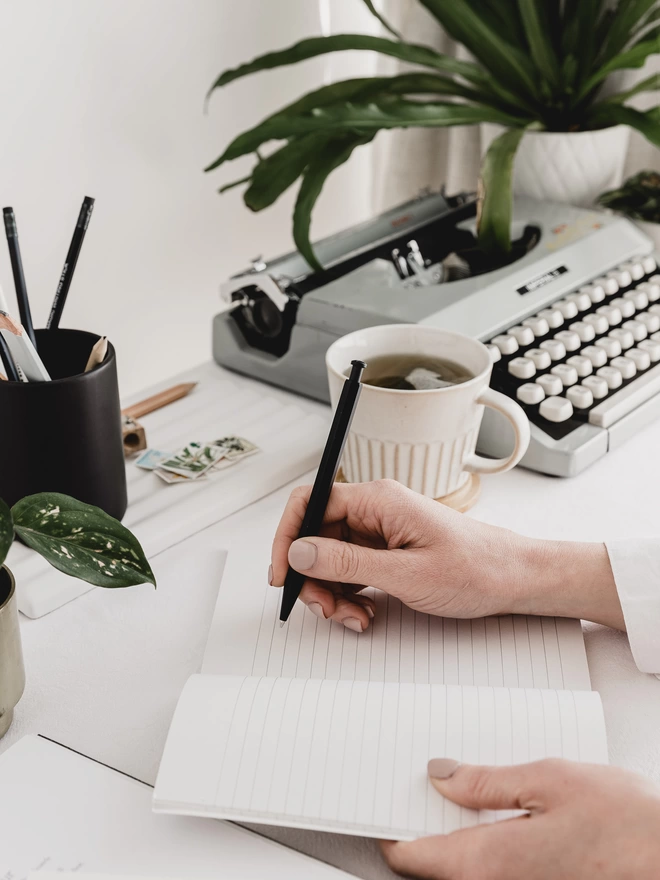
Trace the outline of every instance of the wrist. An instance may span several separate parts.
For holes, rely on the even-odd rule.
[[[589,543],[535,540],[521,537],[516,563],[518,575],[514,613],[577,618],[588,620],[625,631],[624,619],[606,547],[601,543]]]

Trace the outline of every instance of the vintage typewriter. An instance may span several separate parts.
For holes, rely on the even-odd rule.
[[[649,240],[630,221],[603,213],[517,197],[514,204],[514,245],[509,263],[493,267],[478,248],[475,236],[475,198],[465,195],[424,194],[414,201],[317,244],[316,249],[325,271],[313,272],[297,253],[265,263],[261,260],[222,286],[224,309],[214,320],[214,358],[223,366],[323,401],[329,400],[323,355],[334,339],[359,328],[386,323],[417,322],[463,332],[486,342],[494,362],[491,385],[521,403],[532,424],[532,440],[522,465],[559,477],[576,474],[660,415],[660,276]],[[491,410],[486,410],[478,447],[483,454],[504,455],[514,442],[507,422]]]

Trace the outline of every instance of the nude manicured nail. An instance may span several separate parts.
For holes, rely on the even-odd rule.
[[[356,632],[361,633],[363,632],[363,628],[362,624],[357,618],[350,617],[342,620],[343,625],[349,629]]]
[[[451,777],[460,766],[460,762],[449,758],[438,758],[432,759],[428,762],[428,773],[429,777],[437,779],[446,779]]]
[[[318,550],[315,544],[303,539],[294,541],[289,549],[288,558],[291,565],[296,571],[304,571],[312,569],[317,559]]]
[[[268,584],[273,587],[273,568],[272,564],[270,564],[268,570]]]
[[[375,614],[374,610],[368,605],[364,605],[365,609],[370,619],[374,618]]]
[[[309,610],[319,618],[325,620],[326,618],[321,603],[313,602],[308,605]]]

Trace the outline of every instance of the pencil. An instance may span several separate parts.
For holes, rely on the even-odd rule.
[[[132,419],[136,419],[155,411],[187,395],[195,388],[197,383],[182,383],[150,397],[129,407],[121,411],[123,415]]]
[[[23,268],[17,230],[16,218],[12,207],[4,207],[3,212],[5,228],[19,312],[21,322],[27,334],[35,348],[37,348]]]
[[[0,360],[4,367],[7,379],[13,381],[20,381],[20,379],[15,364],[8,346],[1,332],[0,333]]]
[[[47,329],[58,329],[75,269],[92,213],[95,199],[86,196],[83,201],[57,288],[47,323]]]
[[[366,365],[363,361],[353,360],[351,372],[343,387],[301,527],[298,538],[317,535],[321,528],[348,434],[361,390],[360,378]],[[303,587],[305,576],[289,567],[284,583],[280,619],[282,624],[287,621]]]

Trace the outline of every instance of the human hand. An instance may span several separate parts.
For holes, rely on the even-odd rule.
[[[623,618],[604,544],[579,544],[534,540],[495,526],[481,523],[389,480],[357,484],[337,484],[333,487],[320,536],[296,540],[312,487],[300,487],[292,493],[275,536],[269,580],[272,585],[282,586],[289,565],[307,576],[300,598],[318,617],[331,618],[361,633],[374,615],[374,601],[359,593],[367,586],[376,587],[396,597],[415,610],[436,615],[464,618],[510,613],[583,617],[623,629]]]
[[[434,787],[452,802],[476,809],[527,809],[530,815],[469,828],[447,835],[427,837],[411,842],[382,842],[385,859],[393,870],[407,877],[428,880],[604,880],[650,880],[658,877],[660,858],[660,789],[641,777],[616,768],[551,759],[518,766],[494,768],[460,764],[447,758],[429,762],[429,773]]]

